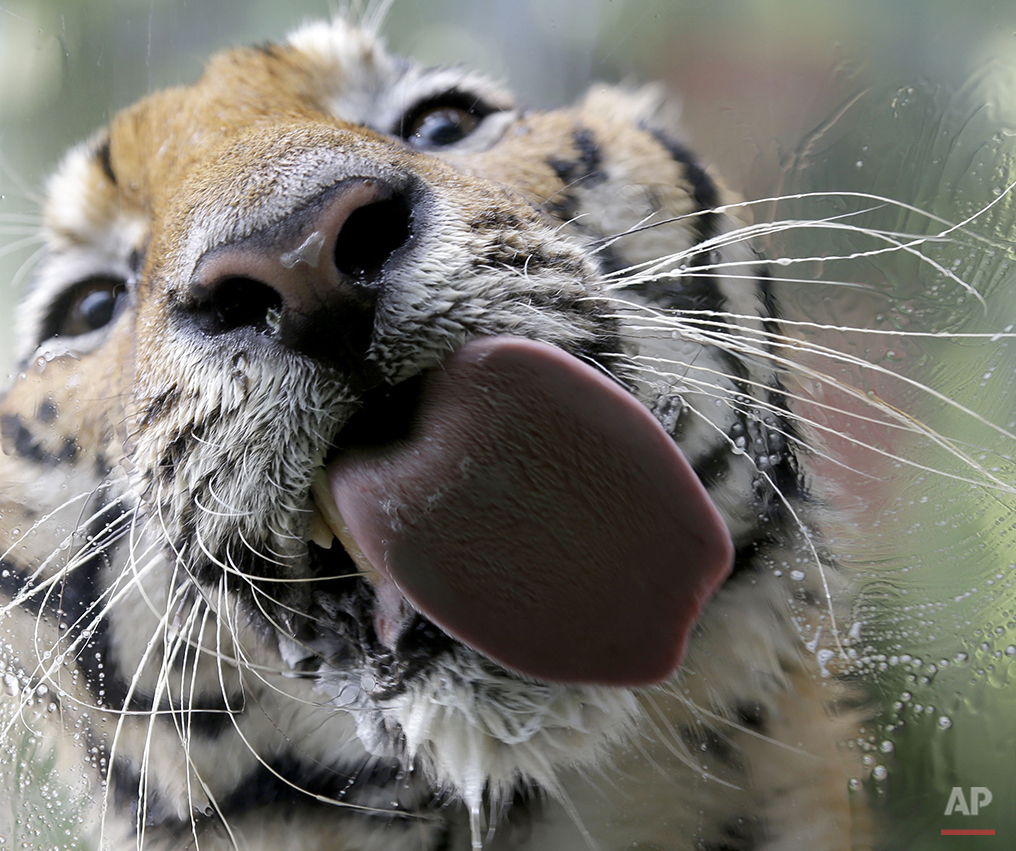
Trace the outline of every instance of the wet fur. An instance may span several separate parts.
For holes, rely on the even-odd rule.
[[[20,314],[24,371],[0,402],[5,665],[5,749],[30,755],[27,790],[58,779],[82,814],[75,828],[93,848],[429,850],[482,846],[486,849],[846,849],[866,832],[867,819],[847,783],[860,772],[843,746],[855,727],[854,695],[838,679],[847,641],[835,620],[842,592],[798,458],[806,439],[788,411],[776,310],[763,265],[721,205],[731,200],[661,121],[654,92],[594,88],[579,106],[551,113],[518,110],[508,94],[463,72],[426,70],[388,57],[373,36],[338,22],[305,27],[284,43],[218,55],[195,87],[158,92],[115,117],[109,129],[70,152],[48,187],[46,250]],[[735,573],[705,611],[680,674],[662,687],[634,690],[535,683],[509,673],[416,618],[393,654],[372,633],[373,591],[349,563],[341,576],[323,577],[309,538],[311,482],[345,423],[383,388],[431,368],[471,336],[512,333],[553,343],[599,366],[637,394],[675,436],[723,513],[738,549]],[[272,228],[350,174],[388,181],[414,193],[414,243],[383,276],[383,292],[367,320],[354,315],[341,330],[349,344],[309,353],[275,344],[269,333],[202,333],[187,284],[207,256]],[[474,93],[497,110],[459,145],[420,152],[396,137],[406,106],[451,90]],[[127,281],[128,301],[109,326],[71,340],[45,338],[46,317],[68,286],[99,273]]]

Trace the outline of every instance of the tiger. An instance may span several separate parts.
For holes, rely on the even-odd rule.
[[[848,584],[821,532],[828,509],[807,463],[809,435],[793,412],[778,299],[743,205],[687,148],[658,89],[594,85],[574,107],[527,109],[503,87],[464,69],[425,66],[389,54],[378,32],[340,18],[302,26],[284,40],[215,55],[196,84],[149,94],[68,153],[46,187],[43,251],[17,315],[20,369],[0,401],[4,775],[13,792],[0,831],[35,848],[154,849],[740,851],[866,848],[874,830],[851,740],[863,719],[865,698],[849,680]],[[50,844],[38,838],[33,807],[65,813],[68,829]]]

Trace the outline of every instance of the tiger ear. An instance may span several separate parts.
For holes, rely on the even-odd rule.
[[[634,128],[649,134],[672,153],[678,151],[678,158],[687,161],[693,147],[686,145],[680,118],[682,110],[682,101],[672,96],[663,85],[654,83],[640,86],[596,84],[588,89],[578,108],[580,113],[589,117],[590,125],[603,127],[607,118],[609,124],[626,132]],[[729,187],[707,162],[703,167],[715,191],[715,208],[720,208],[739,224],[750,225],[754,220],[751,209],[743,205],[741,195]]]
[[[291,32],[286,39],[286,44],[313,60],[317,65],[344,80],[355,79],[371,73],[388,70],[393,62],[385,50],[384,39],[374,30],[356,26],[340,16],[329,22],[319,21],[306,24]]]
[[[673,96],[662,84],[654,83],[645,85],[625,84],[614,85],[596,84],[588,89],[581,104],[582,111],[604,115],[650,129],[656,129],[671,133],[678,133],[682,108],[681,100]]]

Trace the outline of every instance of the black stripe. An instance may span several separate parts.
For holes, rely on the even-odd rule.
[[[702,841],[695,846],[698,851],[755,851],[763,840],[769,838],[765,824],[759,818],[746,815],[741,815],[724,822],[721,828],[722,839]]]
[[[121,756],[114,759],[110,772],[113,789],[113,799],[114,809],[120,813],[125,811],[129,812],[131,822],[136,823],[139,799],[138,791],[140,785],[141,775],[127,759]],[[153,797],[151,790],[148,797]]]
[[[692,185],[692,191],[697,210],[703,213],[695,219],[695,227],[698,234],[698,242],[716,236],[717,230],[718,214],[713,210],[719,203],[719,192],[716,184],[694,157],[690,150],[659,128],[644,127],[668,153],[673,160],[681,165],[684,175]]]
[[[55,404],[52,400],[47,398],[41,401],[37,410],[37,416],[40,422],[47,424],[51,423],[56,419],[57,413],[57,408]]]
[[[726,581],[731,581],[743,574],[755,574],[772,567],[772,560],[768,556],[770,550],[792,546],[792,533],[787,530],[796,523],[788,514],[784,500],[797,505],[808,500],[807,495],[800,486],[800,476],[796,475],[789,486],[779,488],[784,497],[778,498],[767,480],[760,475],[754,478],[754,508],[759,520],[753,528],[753,537],[739,546],[736,551],[732,570]],[[774,477],[774,471],[769,471],[769,476],[778,480],[783,474],[778,471]],[[828,560],[823,560],[823,564],[828,564]]]
[[[279,46],[276,42],[267,41],[253,45],[249,48],[267,57],[274,58],[277,54]]]
[[[283,755],[254,769],[216,802],[216,810],[209,814],[193,813],[198,829],[203,831],[210,822],[230,821],[256,810],[268,808],[299,819],[301,810],[307,819],[319,818],[323,809],[334,817],[347,818],[360,816],[381,822],[385,831],[396,829],[414,829],[415,822],[408,809],[391,807],[390,814],[373,807],[364,815],[316,799],[316,796],[355,804],[358,800],[375,801],[381,795],[390,800],[392,789],[405,782],[405,770],[397,761],[370,759],[368,763],[350,767],[346,772],[319,764],[300,762],[289,755]],[[129,811],[136,819],[139,808],[139,770],[126,759],[117,759],[113,767],[114,799],[117,809]],[[190,818],[181,818],[168,808],[160,805],[160,797],[155,784],[146,784],[146,826],[159,828],[188,837],[192,828]]]
[[[111,145],[110,140],[107,136],[100,144],[96,150],[95,156],[105,176],[114,187],[118,186],[118,181],[115,173],[112,167],[111,156]]]
[[[715,282],[715,272],[709,270],[697,276],[693,269],[709,267],[714,261],[713,251],[709,250],[694,251],[688,263],[688,272],[669,281],[663,279],[646,289],[646,294],[667,308],[721,312],[726,308],[725,300]],[[672,159],[680,165],[684,176],[691,185],[693,198],[698,215],[689,220],[695,235],[694,243],[698,244],[718,235],[720,216],[714,209],[719,204],[719,191],[713,180],[695,158],[689,149],[661,129],[644,127],[668,153]]]
[[[692,464],[693,470],[708,490],[723,482],[730,468],[731,457],[734,457],[728,444],[724,441],[718,443],[709,451],[693,460]]]
[[[574,132],[573,137],[573,142],[580,153],[580,162],[582,167],[581,176],[586,179],[594,178],[594,182],[599,182],[606,178],[601,172],[602,164],[602,151],[594,136],[593,131],[587,128]]]
[[[577,157],[571,159],[549,156],[545,161],[562,184],[562,188],[542,205],[561,222],[574,222],[579,211],[579,194],[582,189],[603,183],[606,179],[606,175],[602,170],[602,152],[591,129],[585,128],[574,131],[571,141],[578,152]],[[575,222],[574,226],[581,231],[581,222]]]
[[[759,701],[742,701],[734,705],[733,710],[735,717],[742,726],[759,733],[765,733],[767,721],[767,713],[765,708]]]
[[[353,801],[363,793],[375,790],[388,790],[396,786],[405,775],[405,770],[397,760],[386,761],[370,759],[369,764],[351,767],[348,771],[340,771],[328,766],[297,761],[290,753],[278,757],[267,765],[260,765],[239,783],[229,794],[219,802],[219,809],[225,819],[267,806],[307,804],[316,794],[332,799]]]
[[[59,451],[54,453],[46,450],[26,426],[19,414],[4,414],[0,419],[0,440],[2,440],[3,450],[7,455],[16,455],[24,459],[45,467],[55,467],[75,460],[79,447],[73,437],[66,437],[63,442]]]
[[[774,290],[769,268],[766,264],[759,264],[754,271],[764,309],[763,328],[768,335],[776,335],[781,331],[778,319],[781,313]],[[776,344],[770,341],[767,345],[767,351],[772,351]]]
[[[602,151],[591,129],[584,128],[573,132],[572,142],[578,153],[578,157],[573,159],[565,159],[554,157],[547,157],[546,162],[552,169],[566,190],[573,188],[574,184],[581,182],[584,186],[597,185],[605,180],[606,176],[602,171]]]
[[[736,769],[741,767],[740,759],[733,743],[714,729],[709,727],[697,729],[695,737],[695,744],[697,748],[709,754],[729,768]]]

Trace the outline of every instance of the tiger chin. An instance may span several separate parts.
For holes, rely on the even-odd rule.
[[[815,524],[819,513],[800,462],[806,439],[788,408],[776,304],[764,268],[722,206],[733,202],[666,125],[656,92],[595,87],[572,109],[530,111],[480,76],[391,58],[375,35],[339,20],[304,27],[282,42],[217,55],[196,85],[149,95],[67,156],[47,187],[44,252],[18,314],[22,369],[0,402],[5,784],[14,791],[4,829],[51,819],[31,802],[46,788],[70,817],[74,848],[404,850],[473,849],[845,849],[863,844],[869,818],[851,787],[856,696],[839,678],[850,649],[838,619],[843,584]]]

